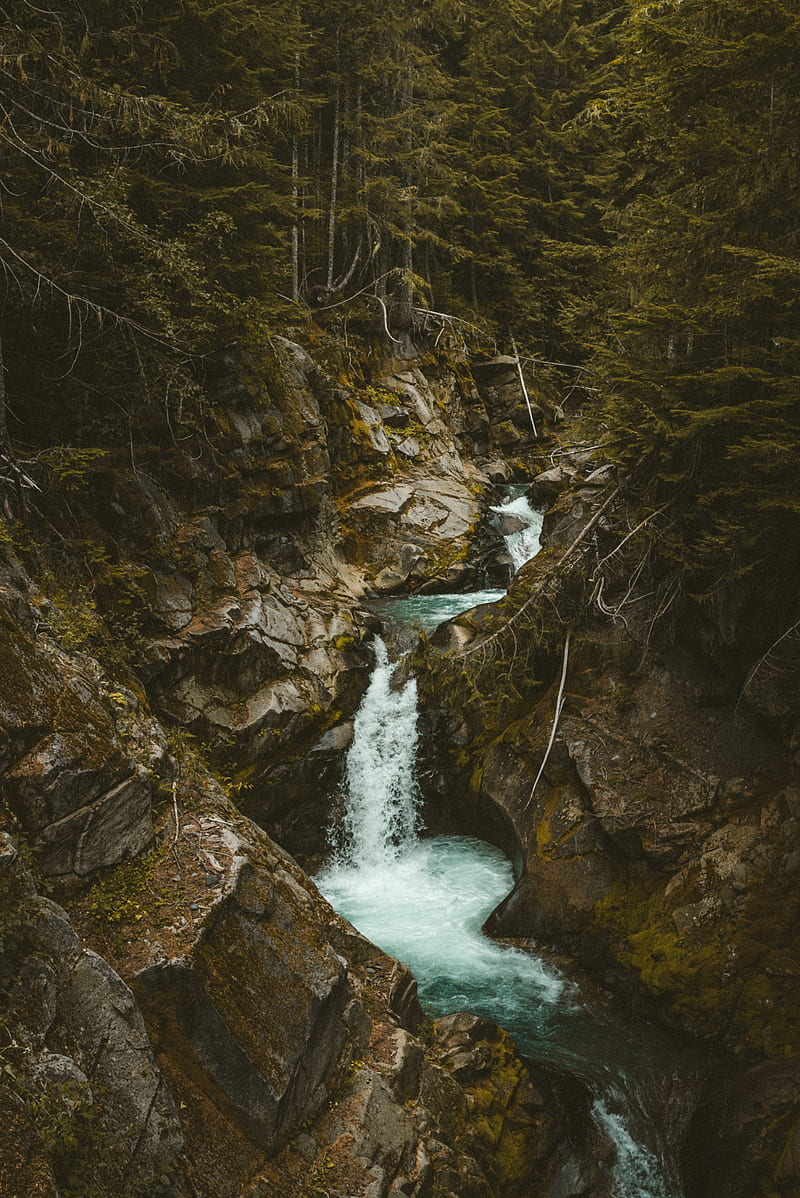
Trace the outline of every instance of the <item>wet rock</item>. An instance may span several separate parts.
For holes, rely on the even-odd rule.
[[[388,998],[388,1004],[390,1009],[398,1018],[404,1026],[415,1029],[423,1022],[423,1013],[418,997],[416,980],[412,972],[400,962],[394,962]]]
[[[494,514],[493,519],[493,523],[499,536],[505,537],[525,530],[528,526],[528,522],[513,513],[505,513],[501,511]]]

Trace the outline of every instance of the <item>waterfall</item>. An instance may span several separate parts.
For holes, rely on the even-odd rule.
[[[622,1097],[615,1087],[609,1089],[608,1095],[596,1098],[592,1107],[592,1113],[596,1122],[605,1130],[615,1147],[616,1157],[614,1168],[615,1198],[671,1198],[664,1180],[662,1164],[653,1152],[633,1138],[623,1114],[611,1110],[610,1101]]]
[[[522,495],[504,504],[494,506],[490,509],[499,515],[513,518],[507,522],[515,527],[504,535],[505,544],[512,562],[512,572],[516,573],[522,566],[539,552],[541,531],[544,517],[542,512],[537,511],[531,507],[526,497]]]
[[[415,773],[417,738],[417,686],[413,678],[398,689],[391,687],[395,664],[389,662],[387,650],[383,642],[377,637],[374,642],[375,664],[369,685],[355,718],[353,740],[346,760],[344,813],[339,825],[331,830],[335,862],[341,866],[372,867],[384,865],[394,860],[402,848],[414,840],[419,829],[418,792]]]
[[[436,1016],[461,1010],[491,1018],[511,1032],[526,1057],[564,1067],[585,1080],[594,1094],[592,1116],[614,1145],[616,1156],[612,1166],[614,1198],[677,1198],[681,1194],[661,1145],[659,1098],[674,1063],[666,1070],[655,1060],[659,1052],[621,1028],[591,1016],[575,990],[554,968],[532,954],[491,940],[481,932],[484,921],[513,885],[511,865],[501,851],[469,836],[420,838],[419,796],[415,773],[417,741],[417,692],[414,680],[392,686],[395,668],[382,641],[375,638],[375,668],[354,722],[354,736],[346,758],[343,808],[331,837],[334,856],[316,881],[321,893],[368,938],[409,966],[416,976],[423,1005]]]

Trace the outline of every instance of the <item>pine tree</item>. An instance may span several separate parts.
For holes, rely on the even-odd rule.
[[[460,67],[459,85],[463,182],[459,197],[467,218],[463,223],[462,287],[476,308],[488,309],[501,328],[514,333],[549,358],[581,354],[570,333],[569,299],[580,277],[584,288],[591,287],[602,211],[599,174],[605,151],[604,133],[584,116],[589,105],[608,88],[609,64],[613,58],[618,4],[586,4],[576,0],[515,1],[502,6],[474,5]]]
[[[325,98],[317,110],[303,157],[307,167],[308,208],[317,220],[316,231],[307,223],[305,277],[328,293],[366,288],[400,306],[394,316],[406,323],[411,298],[422,299],[433,274],[432,261],[439,247],[442,210],[449,207],[452,182],[448,136],[450,83],[440,54],[447,37],[447,6],[409,1],[377,10],[370,3],[327,4],[305,15],[315,34],[315,45],[309,66],[316,94]]]
[[[612,397],[605,409],[617,454],[631,476],[647,485],[653,505],[670,502],[679,518],[670,552],[693,593],[710,597],[729,579],[768,579],[783,588],[790,611],[795,607],[794,582],[800,562],[796,465],[800,451],[798,300],[797,146],[800,135],[800,20],[794,6],[769,0],[755,8],[739,0],[672,0],[661,4],[634,4],[625,35],[630,81],[618,98],[626,169],[619,177],[619,242],[611,261],[611,276],[619,281],[617,309],[608,312],[604,360]]]
[[[222,10],[204,0],[175,7],[125,2],[75,4],[58,0],[43,9],[23,0],[5,3],[0,81],[0,145],[4,154],[6,187],[0,229],[0,255],[6,282],[3,323],[8,404],[19,412],[9,428],[24,433],[25,399],[36,396],[38,427],[57,439],[73,439],[94,422],[132,422],[150,397],[162,405],[169,394],[187,415],[202,379],[204,355],[255,323],[254,313],[275,308],[274,291],[288,276],[286,235],[273,214],[287,227],[291,213],[290,171],[279,162],[294,107],[290,93],[293,42],[276,36],[287,15],[273,11],[271,24],[256,4],[236,0]]]

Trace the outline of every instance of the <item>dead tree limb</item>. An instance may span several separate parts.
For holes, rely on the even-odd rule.
[[[532,787],[525,808],[525,812],[532,802],[537,787],[546,767],[555,739],[559,721],[564,702],[564,691],[567,674],[571,634],[568,630],[565,638],[560,683],[555,705],[553,722],[547,747]]]
[[[525,380],[519,353],[514,339],[512,337],[512,347],[516,361],[516,365],[522,391],[526,404],[533,432],[534,437],[538,437],[537,431],[530,400]]]

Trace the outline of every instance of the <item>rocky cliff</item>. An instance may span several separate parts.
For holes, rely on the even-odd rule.
[[[182,444],[163,427],[125,454],[116,446],[45,449],[6,486],[0,621],[3,835],[0,917],[1,1099],[5,1127],[0,1192],[8,1196],[203,1195],[212,1198],[300,1194],[514,1194],[553,1172],[552,1158],[584,1160],[549,1108],[555,1082],[531,1078],[507,1037],[483,1020],[424,1022],[410,975],[335,916],[292,859],[241,808],[316,850],[324,840],[321,781],[334,764],[368,669],[359,645],[374,620],[363,608],[363,597],[407,586],[450,586],[477,570],[504,568],[476,562],[484,492],[514,470],[493,437],[525,454],[528,416],[506,362],[486,366],[494,385],[482,396],[463,356],[448,354],[374,360],[371,373],[355,379],[345,371],[335,344],[324,368],[298,343],[275,341],[268,373],[234,359],[222,363],[203,444]]]
[[[447,827],[483,825],[521,862],[516,887],[486,925],[494,935],[526,938],[570,952],[630,1010],[645,1010],[714,1048],[710,1080],[701,1099],[686,1161],[689,1193],[744,1198],[794,1194],[800,1184],[797,1153],[800,1142],[800,984],[797,897],[800,839],[796,722],[786,661],[756,678],[741,645],[725,644],[725,633],[650,573],[635,540],[635,510],[606,472],[585,472],[561,480],[561,494],[545,520],[544,551],[523,569],[500,607],[469,613],[439,631],[416,663],[437,731],[433,742],[461,746],[446,760],[431,754],[427,765],[433,797]],[[453,805],[453,771],[461,778],[462,800]]]
[[[709,1048],[710,1077],[685,1139],[687,1193],[725,1198],[781,1198],[797,1192],[800,1133],[796,879],[800,857],[800,791],[794,759],[797,721],[784,658],[750,674],[716,626],[650,572],[637,540],[641,517],[618,479],[582,445],[550,442],[561,409],[536,396],[537,442],[511,359],[468,360],[458,345],[384,349],[328,336],[312,327],[274,341],[260,363],[229,356],[215,364],[212,403],[188,433],[152,416],[129,442],[106,432],[97,445],[43,446],[4,480],[0,609],[0,767],[3,789],[0,1100],[8,1132],[0,1194],[96,1198],[113,1194],[243,1198],[332,1195],[502,1198],[610,1194],[610,1148],[593,1128],[582,1082],[523,1065],[507,1037],[485,1021],[459,1016],[432,1025],[421,1016],[410,975],[336,917],[299,867],[319,858],[350,719],[367,679],[371,597],[504,582],[509,572],[485,519],[497,482],[537,475],[537,494],[552,503],[544,552],[519,573],[503,603],[453,620],[416,653],[428,738],[423,771],[429,826],[476,832],[503,845],[519,865],[516,888],[490,921],[493,932],[570,951],[613,1001],[665,1022]],[[28,436],[44,437],[29,413]]]

